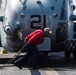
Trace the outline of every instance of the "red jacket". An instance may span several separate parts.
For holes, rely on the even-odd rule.
[[[41,30],[35,30],[35,31],[28,35],[26,38],[28,41],[27,43],[29,44],[30,43],[34,43],[36,45],[43,43],[44,39],[44,32]]]

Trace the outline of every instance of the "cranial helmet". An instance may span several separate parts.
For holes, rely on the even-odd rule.
[[[50,28],[44,28],[44,32],[47,33],[51,34],[52,32]]]

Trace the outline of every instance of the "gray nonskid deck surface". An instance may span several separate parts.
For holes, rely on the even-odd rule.
[[[7,54],[0,54],[0,58],[11,58],[15,55],[17,54],[15,53],[9,53]],[[22,53],[19,55],[17,56],[21,56],[27,53]]]
[[[22,69],[21,71],[18,67],[14,66],[9,66],[11,67],[5,67],[2,69],[0,69],[0,75],[11,75],[9,74],[14,75],[54,75],[52,74],[57,75],[59,75],[54,69],[50,68],[49,70],[47,69],[48,70],[44,69],[39,69],[35,70],[27,68],[22,68]],[[2,66],[1,64],[0,66]]]
[[[67,59],[67,61],[64,57],[64,53],[52,53],[49,59],[49,61],[50,65],[47,67],[43,67],[39,69],[36,70],[35,68],[35,70],[31,69],[28,67],[23,67],[21,71],[17,66],[13,66],[13,64],[9,64],[9,65],[7,68],[6,65],[3,69],[2,66],[5,64],[1,63],[0,66],[0,75],[76,75],[76,60],[72,58],[71,59]],[[2,54],[7,56],[7,57],[10,56],[12,57],[13,56],[13,52],[12,55],[10,54]],[[46,61],[45,59],[44,62],[43,61],[41,65]],[[5,61],[7,60],[4,59],[3,57],[4,60]],[[0,56],[4,57],[2,55]]]

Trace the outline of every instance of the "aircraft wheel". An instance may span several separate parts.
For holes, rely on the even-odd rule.
[[[70,51],[65,51],[65,58],[69,58],[70,56]]]

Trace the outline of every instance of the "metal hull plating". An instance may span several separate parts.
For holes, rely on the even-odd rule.
[[[73,38],[73,23],[69,18],[71,17],[69,16],[73,14],[73,11],[71,7],[72,3],[72,0],[6,0],[5,12],[3,21],[3,25],[1,26],[3,26],[1,30],[1,35],[3,34],[6,37],[1,36],[1,37],[2,46],[7,50],[11,51],[15,50],[19,50],[23,45],[24,44],[23,42],[26,36],[33,31],[37,29],[42,29],[46,27],[50,27],[52,31],[52,35],[48,38],[45,38],[45,40],[42,44],[38,46],[40,52],[41,51],[60,51],[67,50],[68,48],[68,40],[74,39]]]

